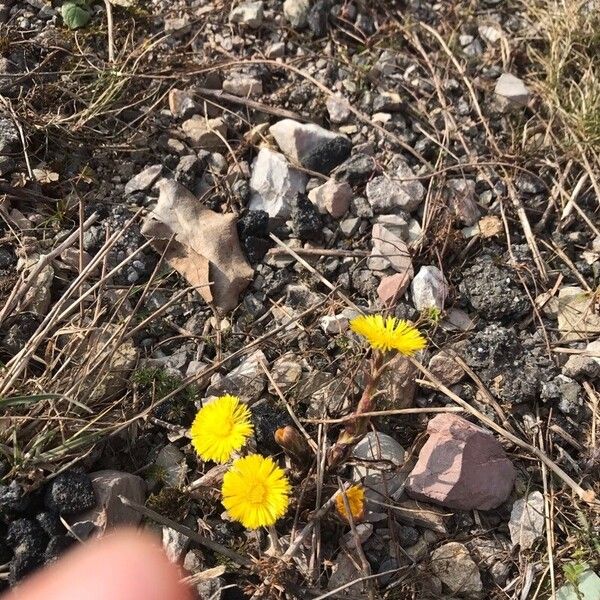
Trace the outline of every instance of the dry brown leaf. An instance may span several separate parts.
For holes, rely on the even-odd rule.
[[[152,244],[159,253],[165,252],[165,259],[194,287],[207,303],[211,303],[222,313],[237,307],[239,294],[247,287],[253,276],[253,270],[242,252],[237,232],[235,216],[217,213],[203,206],[193,194],[175,181],[163,179],[157,184],[160,191],[157,205],[144,222],[142,232],[147,238],[153,238]]]

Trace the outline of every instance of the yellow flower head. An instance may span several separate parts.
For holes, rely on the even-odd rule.
[[[246,528],[255,529],[259,527],[272,525],[285,514],[289,501],[290,485],[284,471],[276,465],[271,458],[254,454],[236,460],[224,476],[222,490],[223,499],[222,503],[232,518],[242,523]]]
[[[360,521],[364,517],[365,501],[365,491],[363,486],[359,485],[352,485],[345,492],[346,497],[351,514],[354,521]],[[344,494],[340,493],[335,499],[336,509],[340,516],[349,521],[348,515],[344,501]]]
[[[230,395],[226,395],[216,399],[199,410],[195,418],[190,431],[193,446],[200,457],[204,460],[210,460],[220,463],[227,462],[234,451],[240,450],[248,437],[252,434],[253,428],[248,407],[240,402],[239,398]]]
[[[404,320],[399,320],[394,317],[385,317],[378,315],[361,316],[351,319],[350,326],[353,331],[367,339],[372,348],[383,351],[395,350],[404,355],[411,356],[416,352],[426,347],[426,340],[417,329]]]

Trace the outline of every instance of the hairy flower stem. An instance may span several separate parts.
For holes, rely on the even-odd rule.
[[[348,456],[353,447],[358,443],[367,432],[370,419],[369,417],[360,417],[364,413],[372,412],[374,409],[374,402],[373,398],[380,378],[386,366],[383,362],[383,356],[381,352],[375,351],[370,363],[370,368],[366,375],[366,384],[354,414],[354,418],[347,422],[345,426],[340,433],[336,442],[330,449],[328,455],[328,464],[330,468],[334,468],[343,462]]]

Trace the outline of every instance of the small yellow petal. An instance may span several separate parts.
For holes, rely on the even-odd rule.
[[[289,503],[290,484],[284,472],[271,458],[254,454],[236,460],[224,476],[222,489],[223,503],[231,518],[240,522],[247,528],[254,529],[259,527],[272,525],[285,514]]]
[[[210,460],[220,463],[228,462],[233,452],[240,450],[249,436],[253,433],[253,427],[250,420],[251,414],[247,406],[241,403],[238,397],[227,395],[218,398],[198,411],[191,428],[190,433],[192,444],[199,456],[204,460]]]
[[[394,317],[384,317],[380,315],[373,315],[365,316],[361,315],[351,320],[350,326],[353,331],[366,339],[373,349],[384,351],[395,350],[404,355],[411,356],[426,347],[426,340],[418,330],[408,322]]]
[[[354,521],[360,521],[364,517],[365,501],[365,491],[363,486],[357,485],[352,485],[345,492],[345,494],[352,517]],[[342,492],[335,498],[336,510],[345,520],[349,521],[348,513],[344,501],[344,496]]]

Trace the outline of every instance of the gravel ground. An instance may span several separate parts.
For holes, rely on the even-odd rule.
[[[537,18],[534,8],[554,3],[472,2],[313,0],[112,2],[110,28],[104,3],[79,7],[89,21],[78,29],[67,28],[69,2],[0,0],[0,476],[0,589],[11,586],[76,543],[125,522],[158,532],[169,555],[192,574],[223,565],[215,577],[198,585],[198,598],[370,598],[550,598],[559,587],[563,598],[577,598],[570,586],[599,572],[600,552],[598,495],[600,349],[597,118],[582,112],[594,89],[585,76],[563,82],[586,101],[575,106],[540,73],[558,57],[557,20]],[[233,393],[250,407],[255,433],[248,447],[285,467],[294,490],[289,510],[276,526],[284,550],[343,482],[367,486],[366,514],[350,527],[335,511],[325,512],[289,563],[272,556],[265,532],[249,533],[225,514],[218,495],[224,470],[196,456],[187,433],[197,411],[207,399]],[[412,321],[429,342],[413,363],[401,360],[382,377],[369,433],[340,464],[323,469],[324,458],[366,385],[364,346],[348,327],[359,313],[391,316]],[[417,478],[430,452],[439,467],[445,443],[464,445],[450,493]],[[301,423],[313,446],[299,463],[275,442],[274,431]],[[179,523],[254,562],[250,569],[176,531]],[[567,27],[590,20],[593,2],[576,1],[563,17]],[[593,41],[586,24],[575,51]],[[114,500],[119,493],[131,499],[133,509]],[[102,525],[99,510],[111,515]]]

